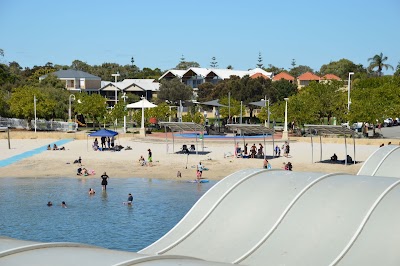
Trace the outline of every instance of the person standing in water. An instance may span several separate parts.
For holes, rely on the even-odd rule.
[[[126,204],[128,205],[132,205],[133,199],[133,197],[131,193],[130,194],[129,192],[128,197]]]
[[[106,173],[105,171],[104,173],[101,177],[102,179],[102,183],[101,181],[102,188],[105,192],[106,189],[107,184],[108,186],[108,179],[109,177]]]

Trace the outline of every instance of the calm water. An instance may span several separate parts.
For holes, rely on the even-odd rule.
[[[189,210],[194,204],[214,183],[197,184],[153,179],[126,178],[110,179],[106,194],[101,191],[101,177],[86,179],[55,178],[31,179],[33,178],[20,179],[2,178],[0,185],[0,236],[7,236],[20,239],[47,242],[73,242],[89,244],[114,249],[130,251],[138,251],[156,241],[171,229]],[[128,193],[132,193],[134,197],[134,206],[123,205],[123,201],[127,201]],[[94,188],[97,193],[92,196],[88,195],[89,188]],[[60,207],[62,200],[67,203],[68,208]],[[52,201],[54,205],[50,207],[46,207],[47,201]]]

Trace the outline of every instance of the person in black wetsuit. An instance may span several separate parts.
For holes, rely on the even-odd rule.
[[[105,192],[106,189],[107,184],[108,186],[108,181],[107,181],[109,177],[106,173],[105,171],[104,173],[101,177],[102,179],[102,183],[101,181],[102,188]]]
[[[131,205],[133,201],[133,197],[131,193],[129,193],[128,196],[127,204],[130,205]]]

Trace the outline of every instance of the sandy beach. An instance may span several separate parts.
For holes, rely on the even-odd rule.
[[[153,136],[144,138],[140,138],[122,135],[115,142],[125,147],[130,146],[132,150],[123,150],[118,152],[108,151],[94,151],[91,146],[94,139],[77,138],[64,145],[65,150],[53,151],[46,151],[1,168],[0,169],[0,177],[31,177],[35,178],[50,177],[68,177],[75,178],[78,165],[72,163],[81,155],[83,167],[89,170],[94,170],[96,174],[84,178],[100,178],[101,173],[106,172],[112,178],[140,177],[145,178],[174,179],[191,180],[195,179],[197,164],[201,161],[204,166],[209,169],[203,173],[203,177],[212,180],[219,180],[239,170],[249,168],[261,168],[263,164],[263,159],[245,159],[226,156],[234,153],[234,140],[204,140],[204,155],[197,155],[193,153],[188,156],[184,154],[177,154],[183,144],[195,144],[195,139],[175,139],[174,146],[170,138],[167,145],[166,138]],[[362,163],[347,165],[324,163],[319,163],[321,152],[319,140],[313,144],[313,150],[309,138],[291,138],[290,143],[291,150],[289,158],[283,157],[269,159],[273,169],[281,169],[284,163],[290,161],[293,165],[293,171],[320,172],[327,173],[340,172],[356,174],[364,162],[379,146],[382,140],[370,141],[356,138],[356,160]],[[61,135],[36,135],[36,138],[11,138],[11,149],[8,149],[7,139],[0,139],[0,146],[1,150],[0,161],[30,150],[45,146],[65,137]],[[322,160],[329,159],[335,152],[340,160],[344,160],[346,151],[343,139],[330,139],[323,139],[322,150]],[[142,155],[147,159],[147,149],[153,150],[153,166],[140,166],[138,159]],[[347,140],[347,153],[354,158],[353,151],[353,140]],[[272,141],[268,140],[265,145],[266,155],[272,155]],[[254,143],[258,146],[264,140],[256,139],[248,139],[249,147]],[[182,172],[182,178],[176,178],[177,171]],[[274,144],[282,145],[283,141],[277,139]],[[198,141],[198,150],[202,151],[202,143]],[[243,149],[243,141],[238,143]]]

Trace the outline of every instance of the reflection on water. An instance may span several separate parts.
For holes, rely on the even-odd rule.
[[[90,244],[115,249],[131,251],[137,251],[156,241],[172,228],[188,211],[194,204],[214,183],[197,184],[153,179],[127,178],[114,178],[107,187],[107,191],[102,191],[99,179],[44,178],[40,179],[22,178],[16,179],[2,178],[0,185],[0,236],[7,236],[20,239],[47,242],[73,242]],[[133,205],[124,205],[130,192],[134,198]],[[97,191],[95,195],[88,195],[89,188],[93,188]],[[61,201],[66,201],[68,208],[61,208]],[[52,207],[46,207],[48,201],[54,202]]]

